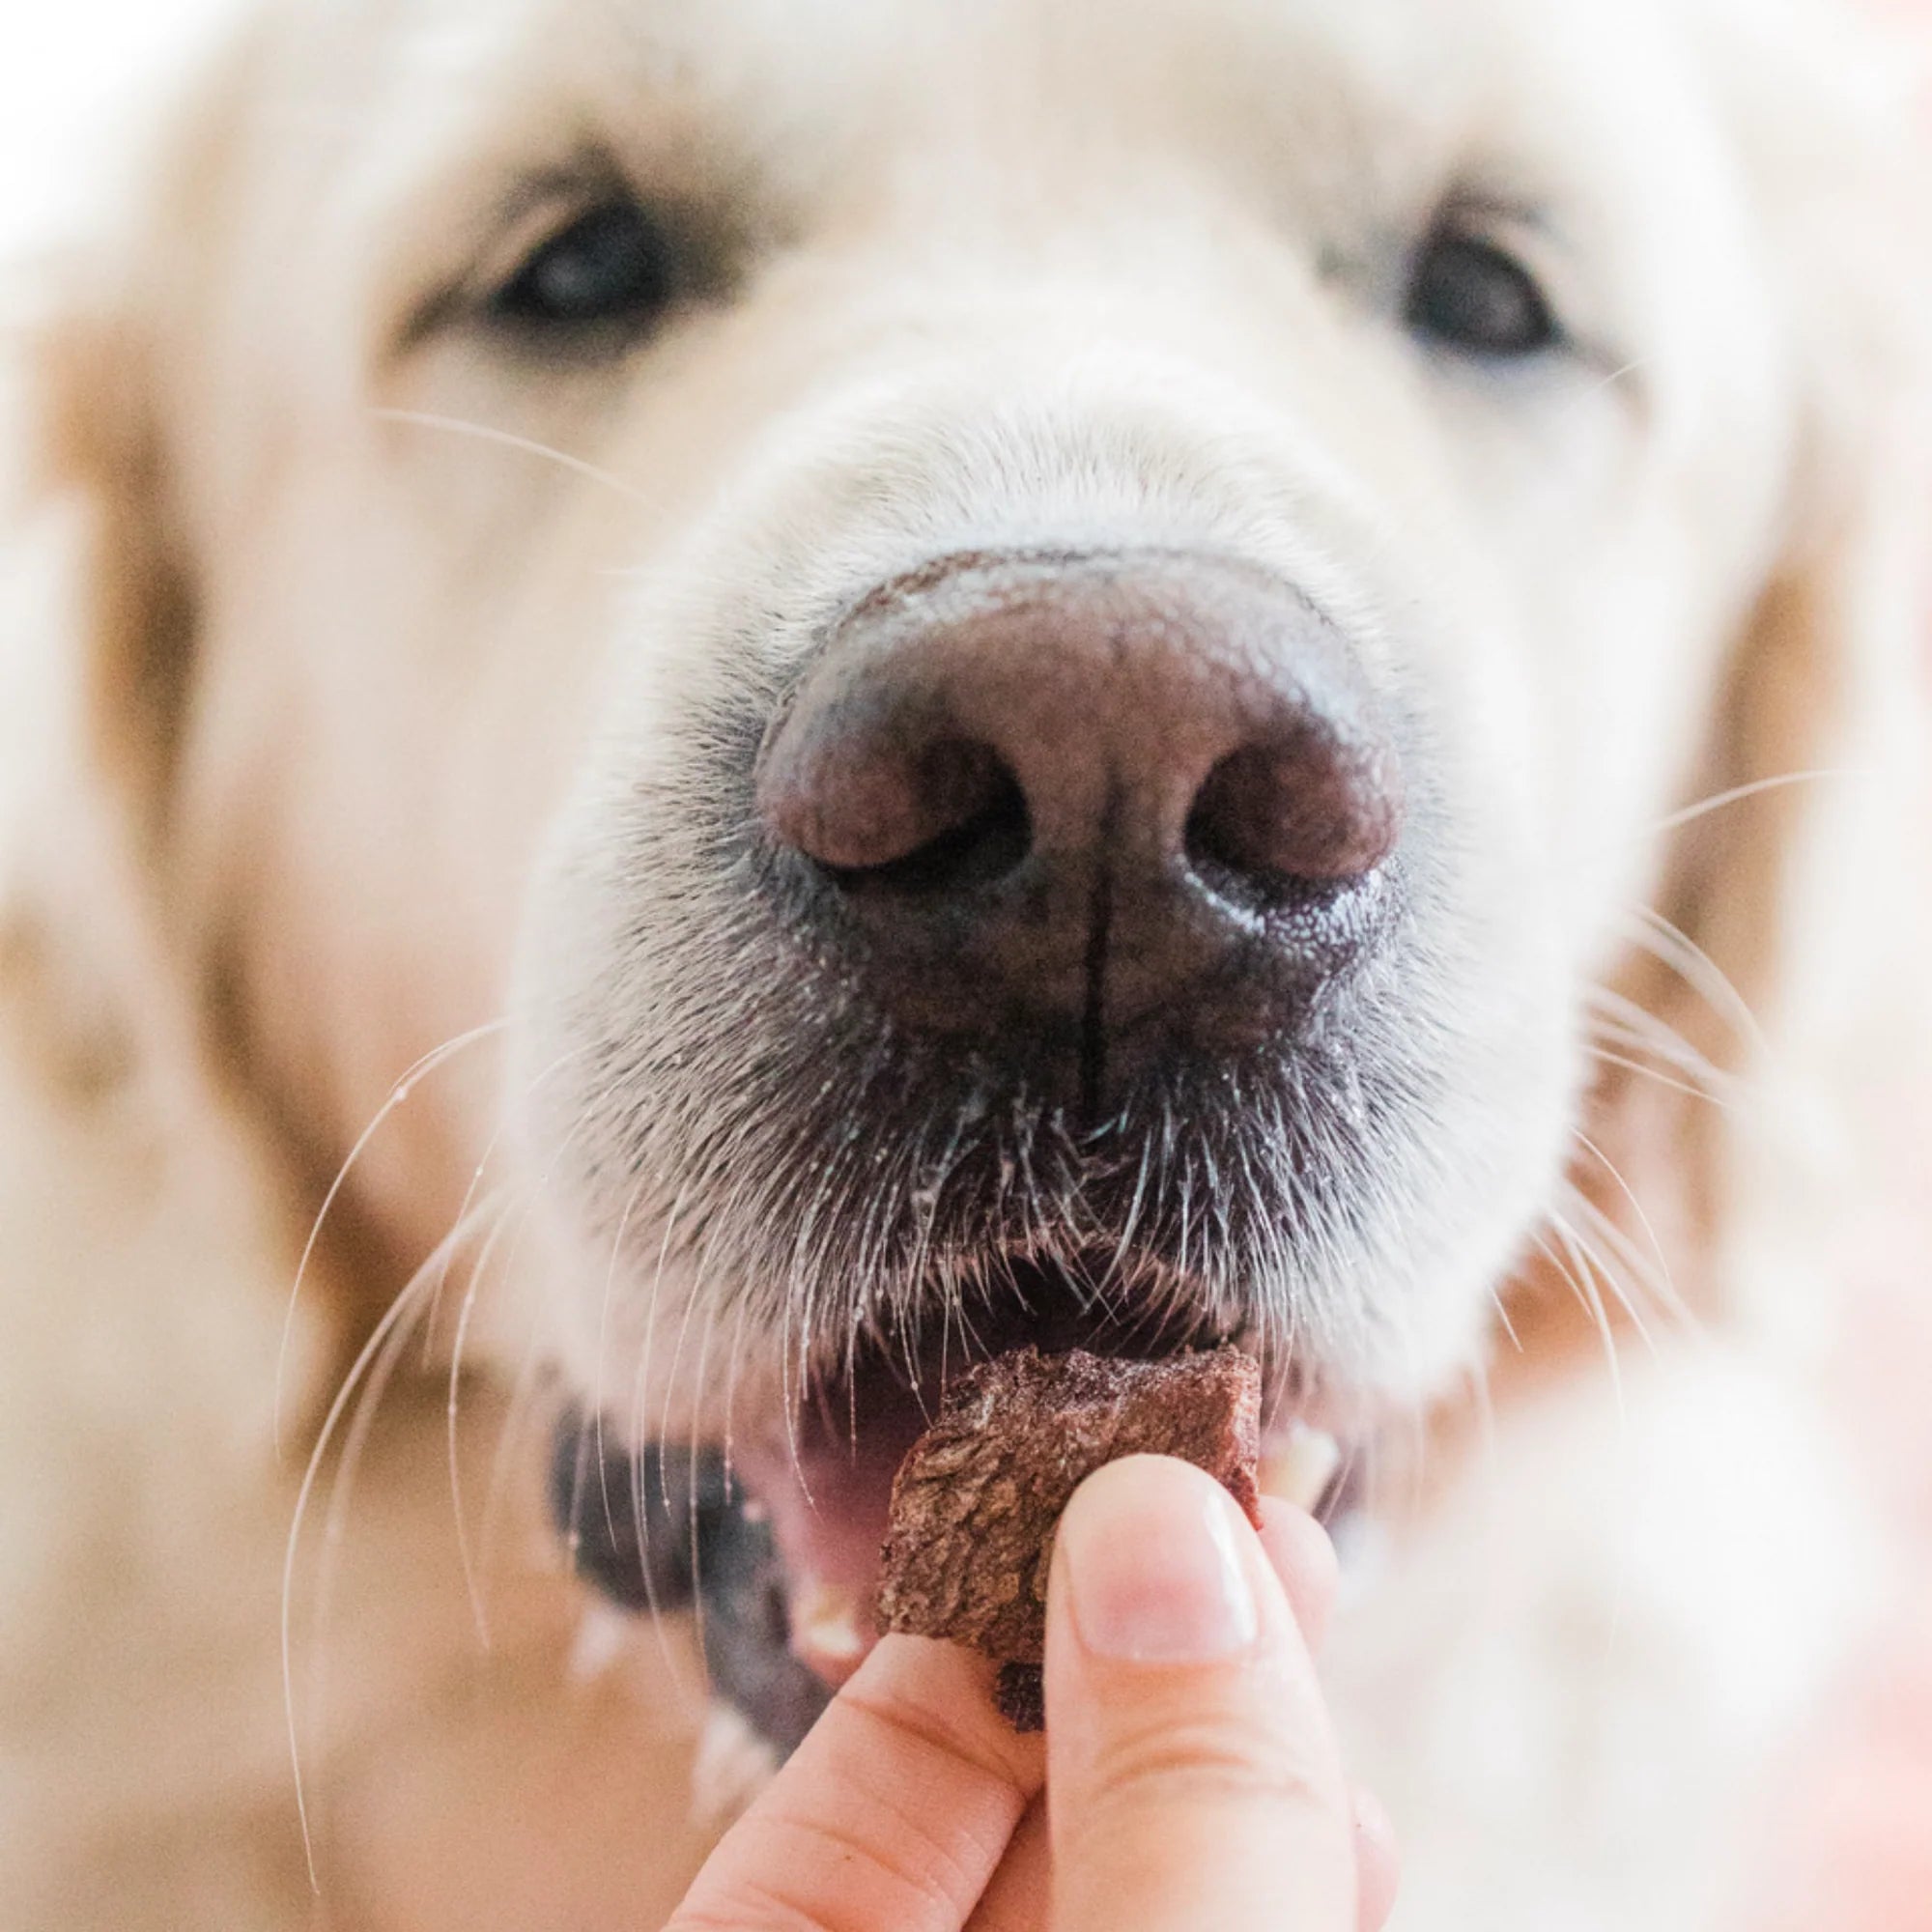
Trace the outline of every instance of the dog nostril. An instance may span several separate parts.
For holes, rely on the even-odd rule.
[[[1400,815],[1386,776],[1318,730],[1306,730],[1274,742],[1244,746],[1216,762],[1196,795],[1183,830],[1184,856],[1192,871],[1215,892],[1239,900],[1270,900],[1298,888],[1340,885],[1370,872],[1388,855]]]
[[[943,740],[923,750],[917,760],[918,791],[924,805],[923,840],[897,856],[861,867],[821,864],[821,868],[846,891],[908,896],[938,896],[968,892],[992,884],[1014,869],[1032,850],[1033,830],[1023,792],[1015,775],[988,745]]]

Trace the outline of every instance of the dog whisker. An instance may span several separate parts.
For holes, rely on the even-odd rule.
[[[1599,986],[1587,990],[1586,1003],[1599,1011],[1592,1023],[1596,1032],[1607,1040],[1652,1054],[1678,1072],[1707,1088],[1713,1096],[1720,1093],[1735,1096],[1743,1090],[1738,1077],[1717,1065],[1674,1028],[1647,1009],[1612,989]]]
[[[700,1656],[705,1653],[707,1609],[702,1571],[703,1551],[699,1528],[699,1459],[695,1455],[687,1457],[687,1520],[689,1524],[694,1620]],[[712,1341],[720,1307],[719,1299],[711,1297],[707,1302],[693,1386],[704,1388]]]
[[[650,1177],[640,1171],[627,1196],[611,1237],[599,1306],[597,1337],[592,1368],[590,1403],[591,1429],[595,1433],[601,1493],[607,1527],[614,1542],[616,1531],[608,1483],[608,1463],[604,1444],[605,1409],[603,1378],[610,1350],[610,1322],[616,1291],[616,1278],[631,1220]]]
[[[1768,1058],[1770,1049],[1756,1016],[1735,985],[1701,948],[1662,914],[1648,906],[1639,906],[1633,912],[1638,926],[1636,942],[1674,973],[1708,1005],[1715,1015],[1728,1020],[1740,1037],[1759,1055]]]
[[[709,1232],[700,1234],[698,1247],[692,1257],[694,1280],[684,1298],[678,1330],[664,1381],[664,1396],[655,1431],[658,1439],[666,1444],[673,1440],[671,1408],[677,1394],[692,1323],[701,1297],[699,1291],[708,1271],[705,1261],[709,1246]]]
[[[651,501],[646,493],[609,470],[529,438],[490,425],[433,412],[380,406],[370,412],[378,418],[465,437],[542,459],[606,487],[636,502]]]
[[[1533,1243],[1571,1290],[1579,1306],[1589,1316],[1601,1342],[1621,1426],[1627,1424],[1621,1365],[1615,1338],[1602,1295],[1587,1278],[1587,1269],[1579,1273],[1575,1253],[1563,1239],[1561,1224],[1553,1212],[1548,1218],[1551,1230],[1564,1246],[1569,1259],[1558,1253],[1541,1233],[1532,1237]]]
[[[676,1242],[685,1198],[682,1188],[670,1199],[653,1270],[643,1290],[644,1330],[632,1381],[628,1410],[637,1442],[631,1452],[634,1531],[639,1550],[647,1550],[650,1533],[644,1465],[647,1451],[654,1443],[657,1453],[656,1482],[661,1505],[668,1521],[671,1508],[668,1471],[672,1445],[662,1431],[653,1436],[643,1424],[665,1274]],[[646,1560],[641,1567],[646,1608],[661,1657],[677,1695],[689,1713],[700,1712],[707,1701],[702,1687],[694,1682],[671,1645],[667,1606],[659,1602],[657,1565]]]
[[[1510,1315],[1506,1296],[1501,1288],[1492,1283],[1489,1293],[1490,1300],[1497,1321],[1510,1344],[1519,1355],[1524,1354],[1524,1346]]]
[[[508,1506],[521,1432],[534,1421],[533,1404],[544,1365],[537,1347],[546,1321],[541,1296],[532,1296],[529,1316],[503,1422],[498,1432],[477,1540],[478,1575],[488,1575],[498,1526]],[[574,1124],[526,1192],[505,1257],[503,1279],[515,1280],[518,1258],[529,1225],[553,1181],[558,1165],[589,1122],[587,1114]]]
[[[385,1393],[408,1350],[411,1329],[433,1319],[437,1295],[446,1278],[455,1252],[486,1219],[494,1225],[500,1219],[497,1203],[486,1200],[452,1227],[447,1247],[434,1272],[429,1293],[423,1296],[420,1276],[404,1291],[406,1296],[427,1302],[402,1321],[372,1363],[352,1412],[334,1474],[323,1534],[323,1561],[316,1590],[315,1625],[316,1635],[311,1710],[326,1709],[326,1676],[328,1657],[327,1633],[334,1597],[338,1567],[358,1470]]]
[[[1660,1350],[1637,1300],[1632,1294],[1615,1266],[1562,1214],[1551,1217],[1567,1251],[1574,1255],[1591,1286],[1592,1295],[1601,1303],[1602,1289],[1606,1289],[1635,1331],[1644,1348],[1654,1358]]]
[[[1653,823],[1644,836],[1652,838],[1671,834],[1702,818],[1739,803],[1783,789],[1829,780],[1857,778],[1861,775],[1853,767],[1829,767],[1787,772],[1733,786],[1690,805]]]
[[[1594,1063],[1627,1071],[1647,1079],[1663,1088],[1728,1112],[1732,1110],[1733,1103],[1700,1086],[1674,1077],[1644,1062],[1599,1045],[1586,1043],[1586,1050]]]
[[[463,1502],[459,1432],[460,1393],[463,1362],[469,1332],[489,1268],[517,1200],[507,1194],[472,1266],[460,1307],[450,1353],[446,1394],[445,1451],[460,1566],[480,1646],[486,1652],[490,1646],[489,1623]],[[487,1167],[506,1131],[510,1116],[503,1113],[475,1170],[457,1215],[458,1223],[464,1219]],[[526,1084],[525,1101],[579,1055],[573,1052],[562,1055]],[[425,1350],[430,1347],[429,1325],[433,1324],[447,1274],[446,1265],[437,1285],[425,1337]]]
[[[1591,1137],[1577,1129],[1572,1138],[1604,1169],[1628,1204],[1650,1246],[1657,1272],[1653,1276],[1646,1265],[1637,1277],[1650,1285],[1654,1298],[1675,1321],[1690,1321],[1691,1313],[1674,1282],[1663,1245],[1647,1210],[1624,1175]],[[1613,1219],[1593,1203],[1586,1192],[1573,1186],[1570,1191],[1573,1201],[1596,1217],[1600,1233],[1614,1236],[1627,1265],[1632,1265],[1636,1253]]]
[[[474,1558],[463,1498],[459,1430],[460,1390],[464,1356],[472,1316],[479,1303],[490,1264],[516,1202],[507,1194],[474,1264],[463,1300],[451,1351],[446,1397],[445,1437],[451,1506],[456,1534],[460,1566],[481,1650],[488,1651],[492,1645],[489,1621]]]
[[[287,1367],[301,1293],[327,1217],[358,1161],[384,1123],[411,1095],[416,1084],[471,1046],[502,1034],[508,1028],[508,1018],[498,1018],[456,1037],[420,1057],[395,1084],[378,1111],[355,1140],[324,1196],[301,1251],[288,1299],[280,1340],[274,1380],[273,1437],[278,1457],[284,1450],[284,1396]]]
[[[1575,1210],[1596,1230],[1601,1240],[1617,1254],[1635,1281],[1647,1287],[1658,1308],[1681,1332],[1694,1339],[1704,1337],[1705,1323],[1692,1304],[1679,1292],[1667,1269],[1654,1273],[1652,1260],[1641,1252],[1617,1221],[1580,1190],[1574,1204]]]
[[[315,1441],[298,1492],[284,1553],[280,1629],[285,1712],[298,1815],[309,1880],[319,1895],[320,1889],[301,1757],[294,1675],[294,1596],[298,1557],[309,1502],[337,1431],[362,1384],[381,1360],[394,1358],[390,1350],[398,1334],[406,1341],[409,1323],[421,1316],[426,1286],[447,1251],[467,1237],[471,1229],[459,1225],[450,1232],[419,1267],[378,1322],[335,1393]],[[332,1530],[339,1524],[332,1500],[330,1521]],[[326,1550],[323,1596],[326,1600],[327,1570]],[[359,1444],[364,1430],[357,1429],[353,1438]]]
[[[1585,1051],[1612,1065],[1621,1060],[1633,1060],[1632,1069],[1653,1081],[1731,1114],[1738,1109],[1744,1093],[1740,1081],[1681,1041],[1681,1037],[1666,1031],[1634,1029],[1614,1020],[1594,1022],[1590,1035],[1581,1042]],[[1633,1059],[1644,1055],[1650,1059]]]

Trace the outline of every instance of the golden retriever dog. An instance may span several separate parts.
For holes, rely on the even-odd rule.
[[[1925,282],[1896,60],[1845,15],[1796,0],[276,0],[256,9],[93,242],[58,268],[18,374],[0,727],[0,1892],[9,1928],[637,1928],[664,1918],[728,1808],[785,1752],[863,1646],[888,1478],[948,1375],[1024,1343],[1151,1354],[1235,1338],[1264,1360],[1274,1479],[1332,1520],[1352,1578],[1327,1671],[1354,1765],[1397,1816],[1419,1932],[1726,1924],[1781,1740],[1824,1693],[1881,1588],[1885,1540],[1839,1463],[1818,1377],[1924,1094],[1921,799]]]

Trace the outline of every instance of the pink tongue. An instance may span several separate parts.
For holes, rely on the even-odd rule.
[[[894,1476],[922,1425],[914,1418],[908,1428],[881,1428],[868,1423],[856,1445],[803,1427],[795,1444],[781,1436],[748,1446],[734,1456],[735,1470],[754,1503],[765,1511],[788,1582],[793,1654],[835,1688],[849,1676],[876,1641],[873,1607]]]

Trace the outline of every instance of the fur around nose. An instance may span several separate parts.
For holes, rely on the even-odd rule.
[[[1295,587],[1246,565],[1188,554],[1125,554],[946,559],[869,596],[841,622],[767,741],[757,776],[758,808],[775,841],[811,863],[842,907],[837,923],[865,935],[876,977],[975,978],[971,1009],[989,1000],[1111,1027],[1179,999],[1236,952],[1305,947],[1310,906],[1371,875],[1393,852],[1403,817],[1399,759],[1375,699],[1342,633]],[[927,1006],[931,983],[900,991],[899,1005]]]

